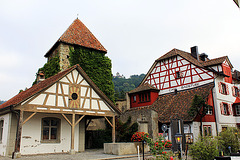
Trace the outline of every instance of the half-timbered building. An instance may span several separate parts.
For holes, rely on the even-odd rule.
[[[63,153],[68,152],[73,155],[76,152],[85,150],[85,137],[86,129],[95,119],[103,121],[104,118],[112,127],[112,139],[115,143],[115,116],[121,112],[113,103],[92,81],[79,65],[70,67],[69,56],[70,48],[80,47],[106,54],[107,51],[83,23],[79,19],[75,19],[73,23],[69,27],[45,55],[48,61],[57,55],[59,56],[59,64],[61,72],[53,76],[46,79],[43,72],[37,73],[37,83],[30,88],[21,92],[0,106],[0,155],[6,156],[11,155],[15,157],[22,155],[33,154],[56,153]]]
[[[134,113],[141,110],[150,109],[156,111],[158,114],[158,124],[159,132],[162,132],[161,127],[162,124],[166,124],[170,125],[171,120],[176,119],[182,119],[184,123],[184,133],[192,133],[196,139],[199,135],[200,127],[202,127],[203,135],[207,135],[212,136],[216,135],[228,126],[239,126],[239,103],[240,75],[238,71],[233,71],[233,67],[227,56],[225,56],[213,59],[209,59],[205,53],[199,54],[196,46],[191,48],[191,53],[175,49],[172,50],[155,60],[155,61],[138,88],[135,89],[127,94],[127,98],[129,110],[127,114]],[[191,107],[194,95],[200,95],[206,102],[209,106],[206,114],[202,119],[202,126],[200,126],[200,119],[199,115],[192,117],[189,116],[189,111]],[[148,94],[151,93],[158,93],[157,99],[154,94]],[[151,117],[148,117],[151,124],[152,122]],[[169,125],[169,132],[171,132],[170,127]]]
[[[56,153],[63,152],[68,152],[73,153],[77,151],[84,151],[85,147],[85,131],[87,119],[101,118],[105,118],[113,128],[113,141],[115,141],[115,116],[119,114],[120,112],[110,100],[102,93],[81,68],[78,64],[61,72],[56,75],[41,81],[25,91],[23,91],[11,99],[0,106],[1,136],[1,142],[0,146],[1,154],[5,156],[10,155],[14,152],[19,153],[23,155],[30,154]]]

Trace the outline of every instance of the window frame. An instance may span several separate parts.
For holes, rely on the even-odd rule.
[[[151,96],[150,92],[146,92],[144,93],[140,93],[139,96],[139,103],[141,103],[150,102],[151,100]]]
[[[213,113],[213,107],[212,106],[208,106],[207,109],[206,115],[212,115]]]
[[[226,115],[230,115],[228,105],[227,103],[223,103],[223,109],[224,113],[222,114]]]
[[[239,96],[239,92],[238,87],[233,86],[234,92],[236,94],[233,94],[234,97],[238,97]]]
[[[41,143],[60,143],[60,135],[61,127],[60,129],[61,125],[61,119],[53,117],[44,117],[43,119],[42,117],[41,124]],[[47,139],[43,139],[44,135],[43,136],[44,130],[44,128],[49,128],[48,130],[49,134],[49,138]],[[53,128],[57,128],[56,135],[56,139],[51,139],[51,134],[52,130],[51,129]],[[44,120],[50,121],[49,122],[49,126],[44,126]],[[51,123],[52,125],[52,120],[57,122],[57,125],[56,126],[52,126]]]
[[[234,116],[240,116],[240,109],[240,105],[234,105]],[[238,111],[239,113],[237,113]],[[238,109],[237,110],[237,108],[238,108]]]
[[[212,126],[210,125],[203,125],[203,135],[206,136],[212,137]],[[205,132],[206,131],[208,132]]]
[[[4,119],[0,119],[0,143],[2,143],[3,134],[4,124]]]
[[[222,91],[221,93],[225,95],[227,95],[227,87],[225,83],[221,83]]]

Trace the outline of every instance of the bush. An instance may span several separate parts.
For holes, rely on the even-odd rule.
[[[192,159],[197,160],[201,159],[202,160],[212,160],[216,157],[214,156],[218,156],[217,141],[217,139],[209,137],[200,137],[194,144],[190,145],[190,151],[189,149],[190,154],[192,157]]]
[[[143,142],[141,141],[146,140],[147,137],[148,139],[149,134],[144,132],[135,132],[132,136],[131,141],[136,142]]]
[[[231,147],[231,152],[235,152],[235,153],[239,150],[240,144],[238,139],[239,137],[239,130],[238,132],[237,128],[230,127],[228,128],[224,131],[221,132],[218,138],[219,144],[219,149],[224,152],[224,155],[230,155],[230,151],[229,146]]]

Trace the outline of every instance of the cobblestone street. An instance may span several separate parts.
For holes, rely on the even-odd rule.
[[[93,149],[89,150],[84,151],[86,152],[78,153],[74,154],[76,155],[62,154],[51,154],[39,155],[21,156],[23,157],[16,159],[19,160],[103,160],[120,159],[132,160],[136,160],[138,159],[137,155],[122,155],[120,156],[116,155],[104,154],[103,149]],[[8,160],[12,159],[12,157],[0,157],[0,160]],[[142,154],[140,158],[142,160]]]

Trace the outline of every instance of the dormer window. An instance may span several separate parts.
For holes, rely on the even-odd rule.
[[[139,94],[139,102],[146,102],[150,101],[150,92],[146,93],[143,93]]]

